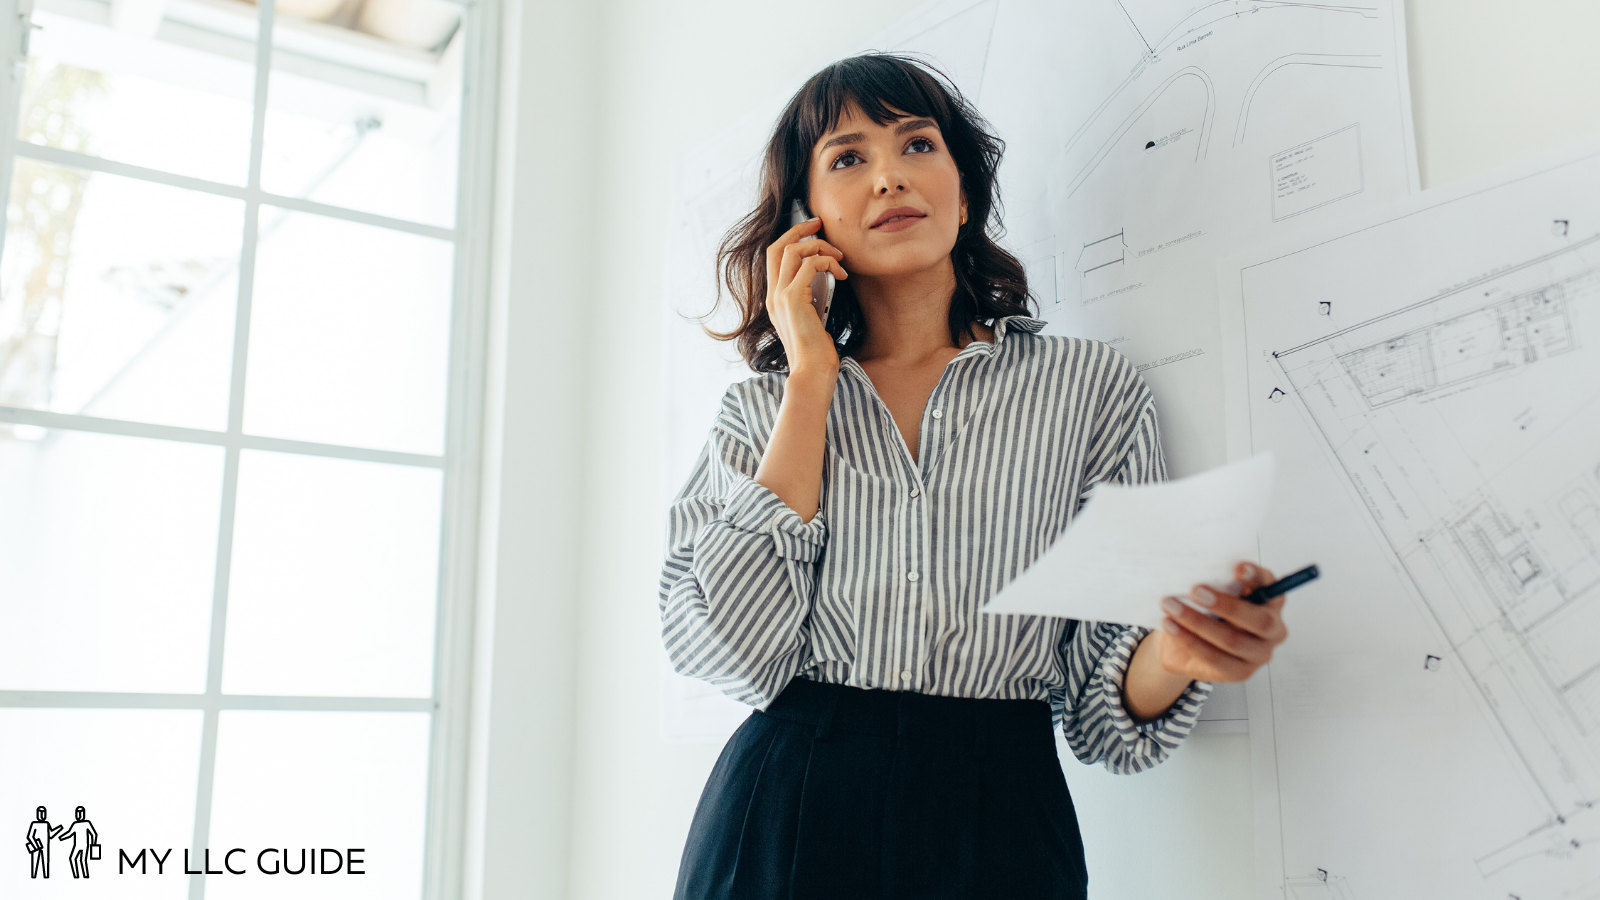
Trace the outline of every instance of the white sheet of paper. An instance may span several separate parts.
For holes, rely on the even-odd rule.
[[[1222,587],[1234,580],[1233,569],[1237,561],[1254,559],[1258,529],[1266,513],[1273,479],[1272,453],[1264,453],[1188,477],[1149,485],[1128,486],[1105,483],[1096,486],[1088,501],[1062,536],[1040,557],[985,605],[984,611],[999,614],[1034,614],[1159,628],[1162,617],[1159,600],[1172,594],[1188,603],[1188,593],[1196,583]]]

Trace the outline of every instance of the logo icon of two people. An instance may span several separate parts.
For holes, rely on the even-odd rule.
[[[29,825],[26,845],[31,857],[31,878],[49,877],[50,841],[56,839],[73,842],[69,855],[73,878],[89,878],[88,859],[100,859],[100,847],[97,831],[86,817],[84,806],[75,807],[75,820],[70,826],[52,825],[47,821],[46,808],[40,805],[36,810],[36,820]]]

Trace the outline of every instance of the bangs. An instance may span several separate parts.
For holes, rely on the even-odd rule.
[[[951,112],[943,91],[930,75],[907,60],[884,54],[850,58],[836,63],[821,71],[804,86],[795,98],[796,126],[793,133],[796,144],[792,149],[799,158],[808,159],[817,142],[836,127],[846,107],[853,102],[876,124],[885,125],[907,116],[931,117],[948,136]]]

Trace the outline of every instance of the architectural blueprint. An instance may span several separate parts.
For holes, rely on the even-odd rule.
[[[1328,227],[1302,245],[1222,264],[1219,280],[1228,372],[1230,451],[1241,456],[1272,449],[1280,463],[1280,491],[1261,534],[1262,558],[1320,563],[1323,583],[1290,596],[1284,615],[1293,635],[1248,687],[1260,898],[1334,897],[1481,900],[1600,897],[1600,474],[1600,148],[1473,185],[1417,197],[1385,215]]]
[[[1416,188],[1402,5],[1396,0],[1360,0],[1338,3],[1152,0],[1097,0],[1085,3],[1000,3],[977,105],[1009,143],[1002,178],[1011,248],[1023,258],[1051,331],[1106,340],[1134,361],[1155,391],[1170,468],[1176,477],[1221,464],[1226,442],[1221,421],[1221,366],[1213,284],[1215,259],[1249,245],[1255,235],[1294,234],[1331,212],[1380,208]]]
[[[1106,340],[1136,363],[1156,394],[1169,470],[1175,478],[1219,465],[1225,460],[1220,340],[1216,317],[1215,259],[1271,235],[1297,235],[1331,215],[1381,208],[1416,185],[1402,0],[1313,3],[1276,0],[935,0],[860,47],[914,54],[944,69],[1008,144],[1000,172],[1005,246],[1023,261],[1048,332]],[[682,484],[728,383],[749,376],[731,344],[712,342],[689,316],[708,312],[716,295],[712,263],[718,240],[754,201],[759,159],[767,132],[798,82],[703,145],[687,149],[677,170],[666,272],[664,501]],[[667,672],[668,705],[683,712],[667,730],[673,736],[726,734],[745,710]],[[1223,684],[1207,704],[1205,715],[1243,724],[1243,691]],[[726,306],[710,326],[727,331],[738,321]]]

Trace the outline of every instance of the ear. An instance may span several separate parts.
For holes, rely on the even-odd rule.
[[[959,221],[961,225],[966,225],[968,218],[968,204],[965,192],[963,189],[961,197]]]

